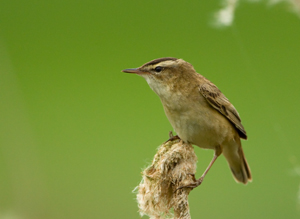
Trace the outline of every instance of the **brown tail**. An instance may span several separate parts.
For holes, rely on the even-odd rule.
[[[241,144],[240,139],[237,140],[239,141],[235,143],[235,147],[224,148],[223,153],[227,160],[233,175],[236,181],[245,184],[252,181],[252,178],[250,169],[245,157]],[[233,149],[237,147],[237,151]],[[236,145],[236,143],[238,143],[238,145]]]
[[[240,165],[237,170],[235,167],[235,169],[230,167],[234,177],[236,181],[246,184],[247,184],[249,180],[251,183],[252,179],[251,172],[248,164],[245,157],[242,147],[239,147],[239,151],[240,161]]]

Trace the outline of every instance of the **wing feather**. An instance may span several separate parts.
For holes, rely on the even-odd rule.
[[[245,130],[242,124],[241,125],[241,120],[237,111],[235,108],[229,101],[215,85],[210,82],[205,82],[207,83],[202,84],[200,88],[200,93],[205,97],[209,104],[227,118],[236,127],[240,137],[244,139],[247,139],[247,135]]]

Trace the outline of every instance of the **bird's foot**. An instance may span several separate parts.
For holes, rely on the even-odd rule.
[[[197,187],[202,183],[204,178],[203,176],[198,179],[198,181],[195,177],[195,174],[189,173],[187,174],[192,176],[192,178],[193,182],[189,184],[178,187],[175,191],[175,192],[180,189],[186,188],[190,188],[193,189]]]
[[[168,143],[167,142],[175,140],[180,139],[180,137],[178,135],[174,136],[171,130],[169,133],[169,139],[164,143]]]

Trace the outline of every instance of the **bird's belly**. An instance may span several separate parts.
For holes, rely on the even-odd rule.
[[[180,120],[180,119],[175,122],[177,123],[174,128],[177,133],[183,141],[191,143],[196,145],[202,148],[212,149],[219,145],[220,139],[219,140],[220,137],[217,132],[217,129],[213,124],[209,123],[205,120],[199,121],[199,119],[193,120],[192,121]]]
[[[172,112],[172,116],[168,115],[167,116],[171,124],[180,138],[184,141],[198,146],[202,148],[210,149],[214,149],[216,146],[221,145],[232,129],[232,126],[228,120],[218,112],[214,109],[210,109],[206,111],[204,110],[193,114],[193,110],[177,113]]]

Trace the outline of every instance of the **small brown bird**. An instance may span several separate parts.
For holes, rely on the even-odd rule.
[[[179,189],[184,187],[195,188],[201,184],[205,176],[219,155],[223,153],[227,161],[236,181],[246,184],[252,180],[250,169],[245,158],[241,144],[240,138],[247,139],[247,136],[238,113],[236,109],[215,85],[203,76],[197,73],[191,64],[181,59],[173,58],[160,58],[149,62],[138,68],[122,70],[126,73],[135,73],[145,78],[151,88],[160,98],[164,108],[166,115],[179,138],[185,142],[193,144],[206,149],[213,149],[215,153],[213,158],[209,165],[201,177],[197,181],[192,173],[194,183],[180,187]]]

